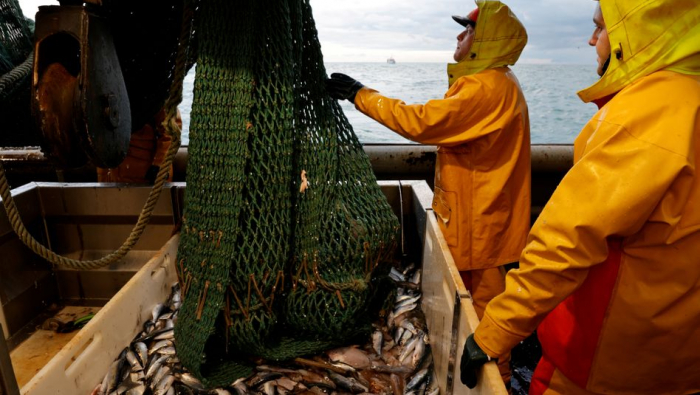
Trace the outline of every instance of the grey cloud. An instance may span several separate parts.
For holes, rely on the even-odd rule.
[[[394,50],[417,51],[452,51],[461,28],[449,17],[454,14],[466,14],[474,8],[473,2],[461,0],[406,0],[400,1],[388,0],[382,1],[378,0],[369,7],[360,4],[351,11],[336,15],[325,11],[315,16],[321,42],[332,42],[336,45],[359,48],[385,49],[388,53]],[[592,31],[592,18],[595,2],[591,0],[511,0],[506,2],[523,23],[528,31],[529,39],[528,50],[524,52],[523,58],[541,59],[548,58],[557,63],[588,63],[593,53],[587,46],[588,36]],[[332,0],[311,0],[312,4]]]

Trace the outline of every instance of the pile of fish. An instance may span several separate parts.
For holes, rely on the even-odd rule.
[[[168,302],[154,306],[151,319],[144,324],[144,329],[111,365],[103,380],[93,391],[92,395],[168,395],[185,394],[189,395],[220,394],[286,395],[291,394],[318,395],[366,394],[415,395],[438,395],[439,389],[433,378],[433,364],[425,318],[420,308],[420,271],[410,265],[402,271],[392,268],[389,276],[397,285],[394,309],[374,324],[374,332],[366,344],[338,348],[310,358],[298,358],[283,365],[262,364],[256,367],[256,372],[249,377],[237,380],[225,388],[207,389],[192,375],[183,368],[177,356],[173,329],[181,303],[180,286],[175,284]]]

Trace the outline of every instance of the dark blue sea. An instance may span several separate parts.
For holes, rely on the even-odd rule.
[[[571,144],[584,125],[596,112],[595,105],[582,103],[575,92],[593,84],[597,78],[594,65],[531,65],[515,65],[513,69],[521,84],[529,106],[531,125],[531,139],[533,144]],[[409,104],[426,102],[431,99],[442,98],[447,89],[446,65],[441,63],[397,63],[396,64],[376,63],[326,63],[327,73],[342,72],[389,97],[399,98]],[[406,143],[406,140],[357,111],[349,102],[343,101],[342,106],[360,141],[367,143]],[[185,90],[180,108],[183,116],[184,128],[183,144],[187,144],[188,138],[187,132],[188,128],[194,78],[194,68],[185,79]]]

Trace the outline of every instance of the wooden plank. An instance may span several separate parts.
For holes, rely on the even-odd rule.
[[[62,350],[21,389],[22,395],[65,395],[88,394],[100,383],[110,364],[141,330],[143,323],[150,319],[152,307],[159,303],[163,303],[171,293],[171,287],[177,280],[175,264],[179,235],[174,235],[163,247],[97,314],[85,327],[74,336]]]
[[[436,374],[442,395],[452,395],[476,394],[485,395],[503,395],[508,394],[494,362],[486,364],[479,375],[477,388],[470,390],[460,382],[460,361],[465,340],[478,325],[478,319],[472,305],[469,293],[465,288],[445,240],[439,228],[433,210],[426,212],[426,230],[423,263],[423,277],[422,282],[423,306],[429,330]]]

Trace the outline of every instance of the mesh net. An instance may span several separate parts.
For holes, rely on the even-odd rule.
[[[3,121],[2,133],[0,132],[0,146],[20,146],[30,142],[37,143],[38,133],[31,117],[30,105],[31,71],[31,61],[26,61],[32,52],[32,45],[33,23],[25,18],[22,12],[17,0],[0,0],[0,117]]]
[[[185,297],[175,330],[180,361],[209,386],[225,385],[251,372],[253,357],[282,360],[326,349],[368,332],[375,289],[370,279],[392,259],[399,224],[378,185],[364,151],[337,102],[326,94],[324,84],[326,76],[317,34],[308,0],[237,1],[209,0],[200,4],[196,20],[198,53],[190,131],[189,159],[182,235],[177,260],[179,277]]]

